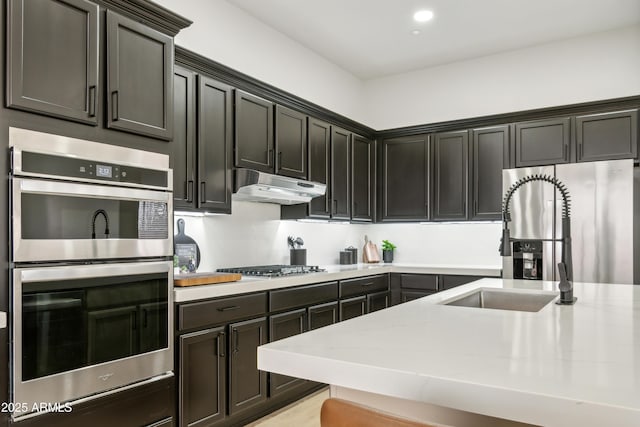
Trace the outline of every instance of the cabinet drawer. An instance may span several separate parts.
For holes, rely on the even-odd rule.
[[[421,289],[421,290],[438,291],[438,281],[436,275],[407,274],[400,274],[400,284],[402,288]]]
[[[388,288],[388,282],[387,275],[378,275],[376,276],[370,276],[361,278],[344,280],[340,281],[339,288],[340,298],[387,290]]]
[[[267,303],[267,297],[266,293],[253,294],[185,304],[180,305],[178,309],[179,325],[178,323],[179,330],[183,330],[225,323],[235,320],[265,314]]]
[[[269,311],[273,312],[278,311],[313,305],[324,302],[337,299],[338,295],[338,282],[330,282],[300,287],[277,290],[269,292]]]
[[[451,275],[443,275],[441,283],[441,290],[449,289],[481,279],[484,277],[478,276],[473,276]]]

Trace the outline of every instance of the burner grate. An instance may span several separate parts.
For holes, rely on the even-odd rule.
[[[244,267],[222,268],[217,269],[217,272],[236,273],[249,276],[270,277],[276,277],[312,273],[326,271],[317,266],[295,265],[267,265],[265,266],[250,266]]]

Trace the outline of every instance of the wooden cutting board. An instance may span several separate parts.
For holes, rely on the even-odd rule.
[[[223,283],[237,281],[242,278],[242,274],[232,273],[221,273],[203,272],[201,273],[192,273],[182,274],[174,276],[174,285],[180,287],[200,285]]]

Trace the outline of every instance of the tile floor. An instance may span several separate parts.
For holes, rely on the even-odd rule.
[[[322,404],[329,396],[329,389],[327,387],[275,412],[248,425],[245,427],[320,427],[320,409]]]

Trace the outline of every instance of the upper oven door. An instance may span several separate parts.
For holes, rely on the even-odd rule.
[[[172,237],[172,198],[169,192],[26,178],[14,177],[12,181],[11,211],[12,215],[12,261],[17,262],[136,258],[169,256],[173,254]]]

